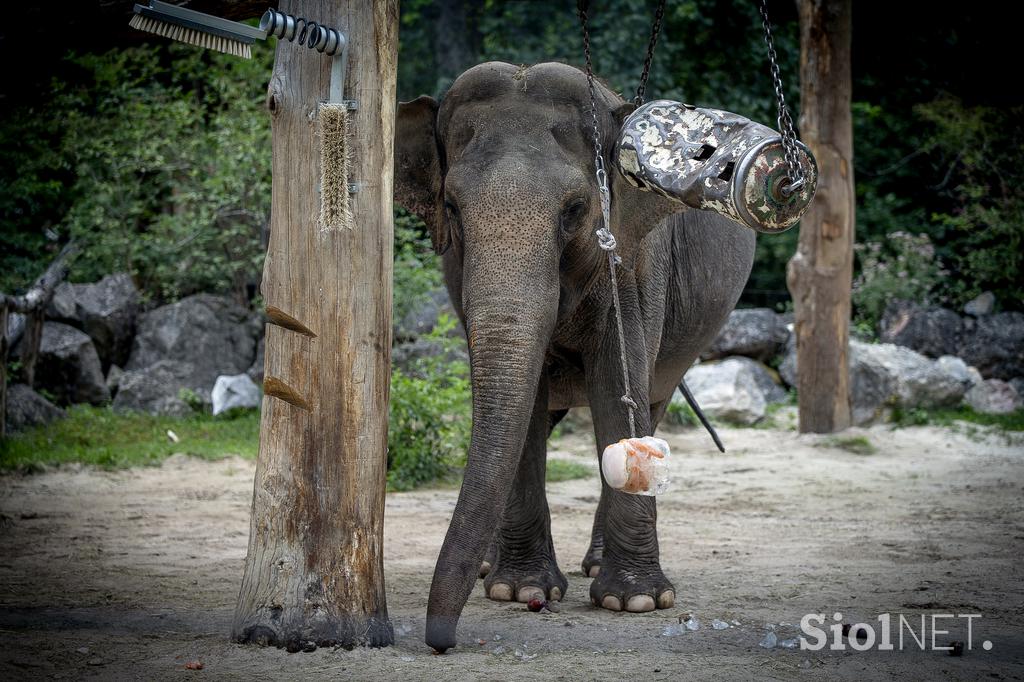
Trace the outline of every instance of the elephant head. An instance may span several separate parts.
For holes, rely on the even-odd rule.
[[[435,250],[444,256],[447,283],[453,304],[465,323],[471,363],[473,426],[464,480],[456,508],[436,566],[428,606],[426,642],[440,651],[454,645],[455,626],[472,587],[514,476],[524,442],[553,333],[560,321],[567,319],[608,266],[594,234],[602,212],[595,175],[595,153],[590,94],[584,73],[563,64],[541,64],[528,69],[504,63],[486,63],[473,68],[458,78],[439,104],[427,96],[399,106],[396,130],[396,201],[423,218],[429,228]],[[682,208],[654,195],[638,192],[615,172],[608,172],[613,198],[612,227],[627,266],[642,237],[666,215]],[[597,112],[606,166],[620,123],[633,107],[603,86],[596,83]]]

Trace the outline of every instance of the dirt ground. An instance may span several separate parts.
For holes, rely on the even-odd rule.
[[[614,613],[592,607],[580,568],[599,491],[597,476],[549,485],[556,551],[571,584],[559,613],[542,615],[484,599],[480,582],[461,618],[458,647],[443,657],[433,656],[421,640],[431,571],[458,493],[451,488],[388,495],[385,559],[389,609],[397,634],[395,646],[380,650],[323,650],[298,654],[233,645],[227,638],[246,548],[254,464],[240,459],[207,462],[176,455],[161,467],[112,472],[84,469],[0,478],[0,678],[213,679],[304,678],[458,680],[782,679],[1021,679],[1024,675],[1024,444],[985,430],[875,427],[844,435],[863,435],[879,450],[874,454],[849,453],[832,439],[778,430],[724,429],[728,454],[718,454],[703,431],[668,433],[675,457],[675,489],[658,500],[662,565],[677,589],[677,608],[643,615]],[[905,633],[903,651],[806,651],[758,646],[772,626],[780,641],[795,637],[803,614],[838,612],[846,624],[861,621],[878,626],[878,614],[904,614],[920,637],[920,615],[925,614],[929,648],[932,614],[974,614],[971,647],[961,658],[921,648]],[[554,442],[552,456],[594,463],[592,438],[577,432]],[[966,619],[938,620],[936,644],[966,639]],[[678,621],[696,615],[701,628],[679,632]],[[199,673],[183,668],[191,659],[204,662]],[[727,629],[712,629],[712,619],[735,623]]]

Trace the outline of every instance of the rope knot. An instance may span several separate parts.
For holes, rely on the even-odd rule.
[[[624,395],[619,399],[630,408],[635,410],[638,409],[638,406],[634,400],[628,395]]]
[[[600,248],[606,251],[611,251],[615,249],[617,244],[615,237],[607,228],[602,228],[596,231],[596,234]]]

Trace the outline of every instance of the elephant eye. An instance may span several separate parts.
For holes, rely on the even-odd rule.
[[[586,207],[586,203],[584,199],[575,199],[566,205],[560,216],[560,230],[567,236],[571,236],[580,219],[583,214]]]

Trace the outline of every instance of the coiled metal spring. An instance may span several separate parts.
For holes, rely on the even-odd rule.
[[[346,38],[344,34],[337,30],[300,17],[293,16],[273,9],[268,9],[260,20],[259,28],[270,36],[302,44],[328,56],[332,56],[342,53],[346,46]]]

